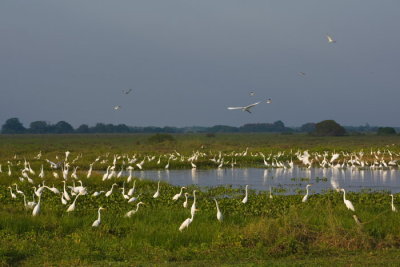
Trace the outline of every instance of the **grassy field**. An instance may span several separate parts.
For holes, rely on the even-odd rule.
[[[176,151],[189,154],[194,150],[202,149],[216,151],[242,151],[247,147],[252,151],[271,151],[305,149],[316,151],[341,149],[347,151],[389,148],[394,151],[399,151],[400,138],[370,136],[330,138],[318,138],[307,136],[254,134],[218,135],[209,138],[204,135],[178,135],[175,142],[150,143],[147,135],[0,136],[0,162],[3,166],[3,171],[0,175],[0,264],[6,266],[110,266],[150,266],[203,266],[207,265],[242,266],[269,265],[304,266],[338,265],[355,266],[375,265],[396,266],[400,263],[400,213],[391,211],[389,194],[384,192],[366,193],[349,193],[345,195],[355,206],[355,213],[348,211],[343,202],[343,195],[335,191],[311,196],[306,203],[301,203],[302,195],[287,196],[276,194],[270,199],[268,193],[250,191],[248,203],[241,203],[245,190],[222,187],[205,189],[192,186],[186,191],[190,193],[188,210],[182,207],[183,197],[176,202],[171,199],[180,189],[165,183],[161,183],[160,198],[152,198],[158,183],[136,180],[136,195],[141,192],[140,201],[146,203],[130,218],[123,217],[126,212],[136,207],[135,203],[129,205],[117,188],[108,199],[104,194],[97,197],[89,196],[95,191],[108,190],[115,181],[121,189],[124,178],[101,181],[101,174],[95,173],[90,179],[82,178],[89,194],[78,198],[75,211],[66,213],[67,205],[61,205],[60,196],[46,189],[42,193],[40,214],[33,218],[31,210],[25,209],[21,195],[13,200],[7,187],[16,181],[21,190],[27,193],[28,200],[32,200],[32,185],[18,180],[19,173],[14,173],[10,178],[4,171],[8,160],[14,163],[26,157],[29,161],[41,150],[44,158],[53,158],[57,155],[62,156],[66,150],[71,151],[72,158],[81,152],[84,156],[78,163],[83,169],[95,158],[106,153],[131,154],[162,153]],[[190,207],[193,201],[192,192],[195,188],[199,190],[197,201],[198,210],[190,227],[181,232],[177,229],[183,221],[190,216]],[[102,213],[102,222],[98,228],[91,227],[100,205],[106,208]],[[218,201],[225,219],[221,222],[216,219],[215,196]],[[46,185],[62,188],[60,179],[46,178]],[[394,204],[400,209],[400,195],[396,194]],[[358,225],[353,218],[354,213],[362,221]],[[33,176],[36,186],[41,180]],[[36,171],[39,164],[36,160]]]

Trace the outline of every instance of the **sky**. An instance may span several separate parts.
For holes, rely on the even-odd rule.
[[[400,0],[338,0],[332,1],[310,0],[297,1],[279,0],[198,0],[112,0],[38,0],[34,1],[2,0],[0,4],[0,124],[10,117],[17,117],[27,126],[34,120],[43,120],[53,123],[64,120],[76,127],[83,123],[93,125],[98,122],[118,124],[124,123],[130,126],[210,126],[219,124],[237,126],[247,123],[263,123],[281,120],[288,126],[299,126],[305,123],[333,119],[343,125],[356,125],[399,126],[400,100]],[[272,98],[272,104],[263,103],[253,108],[252,114],[238,110],[227,110],[227,106],[243,106]],[[326,34],[331,35],[337,42],[333,44],[327,43]],[[132,92],[126,96],[121,90],[132,88]],[[112,109],[120,104],[121,110]]]

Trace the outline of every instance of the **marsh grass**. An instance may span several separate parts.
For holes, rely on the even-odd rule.
[[[301,195],[276,195],[270,200],[265,192],[250,191],[248,204],[242,204],[243,190],[221,187],[200,191],[198,195],[198,211],[192,224],[183,232],[178,231],[179,224],[191,215],[189,210],[182,207],[182,197],[177,203],[170,199],[180,189],[162,182],[160,199],[151,198],[157,187],[156,182],[146,181],[137,181],[137,190],[142,193],[141,201],[147,203],[131,218],[123,218],[124,213],[136,206],[125,202],[117,190],[108,198],[102,196],[95,198],[88,196],[82,196],[78,199],[76,211],[69,214],[65,212],[66,206],[61,205],[59,197],[46,190],[43,194],[41,215],[35,217],[31,217],[31,211],[26,211],[21,198],[11,199],[5,186],[0,186],[0,200],[2,204],[0,211],[0,262],[5,265],[56,264],[94,265],[101,263],[136,264],[142,262],[157,264],[180,263],[206,263],[233,264],[251,262],[269,262],[272,258],[281,261],[292,258],[304,258],[346,255],[351,252],[365,253],[400,249],[400,215],[390,211],[390,199],[387,193],[349,193],[347,197],[355,204],[357,216],[364,222],[360,227],[354,222],[351,212],[344,206],[341,194],[332,191],[319,195],[311,195],[307,203],[301,203]],[[102,212],[102,224],[97,228],[92,228],[91,224],[97,217],[97,208],[101,205],[107,208]],[[212,199],[215,195],[218,199],[225,220],[221,223],[217,221],[215,205]],[[91,192],[100,188],[100,177],[96,177],[86,183]],[[60,188],[60,181],[50,180],[49,184],[54,183]],[[112,182],[107,181],[101,188],[108,188]],[[22,190],[29,190],[29,185],[21,185]],[[190,197],[189,206],[193,203]]]

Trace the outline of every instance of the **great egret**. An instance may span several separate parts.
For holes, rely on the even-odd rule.
[[[10,193],[12,198],[15,199],[16,197],[16,196],[13,192],[11,186],[7,187],[10,189]]]
[[[269,198],[272,199],[273,198],[272,194],[272,190],[270,185],[269,190]]]
[[[112,194],[114,186],[118,186],[117,185],[115,182],[113,185],[112,183],[112,186],[110,190],[105,193],[105,196],[108,197]]]
[[[215,204],[216,202],[217,216],[217,220],[221,222],[223,220],[223,216],[221,211],[220,211],[218,203],[216,199],[217,198],[214,198]]]
[[[77,194],[73,202],[68,208],[66,212],[71,212],[75,210],[76,204],[75,205],[77,198],[82,194]]]
[[[353,211],[354,213],[355,209],[351,201],[346,199],[346,194],[345,189],[342,188],[341,191],[343,191],[344,195],[343,193],[343,200],[345,204],[348,209]]]
[[[128,203],[131,203],[136,201],[137,199],[138,201],[138,197],[139,198],[141,194],[140,194],[136,197],[131,197],[128,201]]]
[[[25,208],[28,209],[33,209],[35,207],[36,203],[34,202],[26,202],[26,198],[25,194],[23,194],[24,204]]]
[[[92,197],[96,197],[100,195],[100,194],[106,192],[104,191],[97,191],[93,193],[92,196]]]
[[[186,187],[181,187],[180,191],[181,192],[173,196],[172,200],[176,201],[177,200],[180,198],[183,192],[183,189],[186,189]]]
[[[243,204],[246,204],[248,200],[248,185],[246,185],[245,190],[245,196],[242,201]]]
[[[158,181],[158,184],[157,191],[154,193],[153,198],[158,198],[160,194],[159,190],[160,188],[160,181]]]
[[[272,103],[272,99],[270,98],[266,100],[267,105],[268,104]]]
[[[193,203],[191,207],[191,211],[192,219],[196,211],[196,190],[193,190],[193,193],[194,199]]]
[[[15,188],[16,193],[21,194],[23,195],[24,193],[18,189],[18,185],[16,183],[12,184],[15,185],[16,190]]]
[[[90,166],[89,171],[88,169],[87,176],[85,177],[89,178],[90,178],[90,177],[92,173],[93,165],[95,163],[91,163]]]
[[[183,229],[188,228],[188,227],[192,222],[194,217],[194,213],[192,213],[191,216],[191,218],[187,218],[181,225],[180,224],[179,231],[181,231],[182,233]]]
[[[135,186],[136,180],[134,180],[132,188],[130,189],[129,190],[127,194],[128,196],[132,196],[135,190]]]
[[[61,202],[64,206],[65,205],[68,203],[64,198],[62,194],[61,195]]]
[[[250,109],[257,105],[261,103],[262,101],[258,102],[245,106],[239,107],[229,107],[226,109],[233,110],[242,110],[243,112],[245,111],[249,113],[251,113]]]
[[[101,210],[103,210],[106,208],[99,207],[98,212],[98,216],[97,220],[94,221],[92,225],[92,227],[98,227],[100,225],[101,221]]]
[[[61,181],[64,183],[63,194],[64,198],[68,201],[70,201],[71,200],[69,195],[67,191],[66,190],[66,182],[65,181]]]
[[[392,194],[390,194],[391,198],[392,198],[391,203],[391,208],[393,212],[397,212],[397,210],[395,206],[394,205],[394,195]]]
[[[309,187],[313,185],[311,184],[307,184],[306,189],[306,195],[303,197],[302,202],[306,202],[308,200],[309,192]]]
[[[119,105],[117,105],[113,107],[114,110],[118,110],[122,107]]]
[[[32,216],[36,216],[40,213],[40,209],[41,195],[39,195],[39,197],[38,201],[33,210],[32,215]]]
[[[128,218],[130,217],[138,211],[139,207],[139,205],[143,204],[144,206],[144,203],[142,202],[140,202],[136,204],[136,209],[128,211],[125,215],[125,217],[129,217]]]
[[[188,204],[188,195],[190,195],[186,192],[185,194],[184,192],[185,198],[185,202],[184,200],[183,207],[186,208],[187,208]]]
[[[333,37],[327,34],[326,37],[328,41],[328,43],[336,43],[336,40],[333,39]]]

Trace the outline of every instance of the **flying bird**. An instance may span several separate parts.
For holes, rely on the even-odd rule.
[[[328,43],[336,43],[336,39],[335,41],[330,35],[326,35],[326,37],[328,41]]]
[[[299,72],[300,75],[305,76],[307,74],[304,72]]]
[[[254,96],[255,95],[255,91],[254,93],[253,91],[249,93],[250,96]]]
[[[272,99],[270,98],[266,100],[267,105],[268,104],[272,103]]]
[[[122,107],[118,105],[116,106],[114,106],[114,110],[118,110]]]
[[[238,110],[247,111],[249,113],[253,113],[249,110],[252,108],[257,105],[261,103],[262,101],[258,102],[257,102],[253,104],[247,105],[249,106],[237,107],[229,107],[226,109],[233,110]]]
[[[129,90],[123,90],[122,89],[123,93],[128,94],[133,90],[131,89],[127,89]]]

